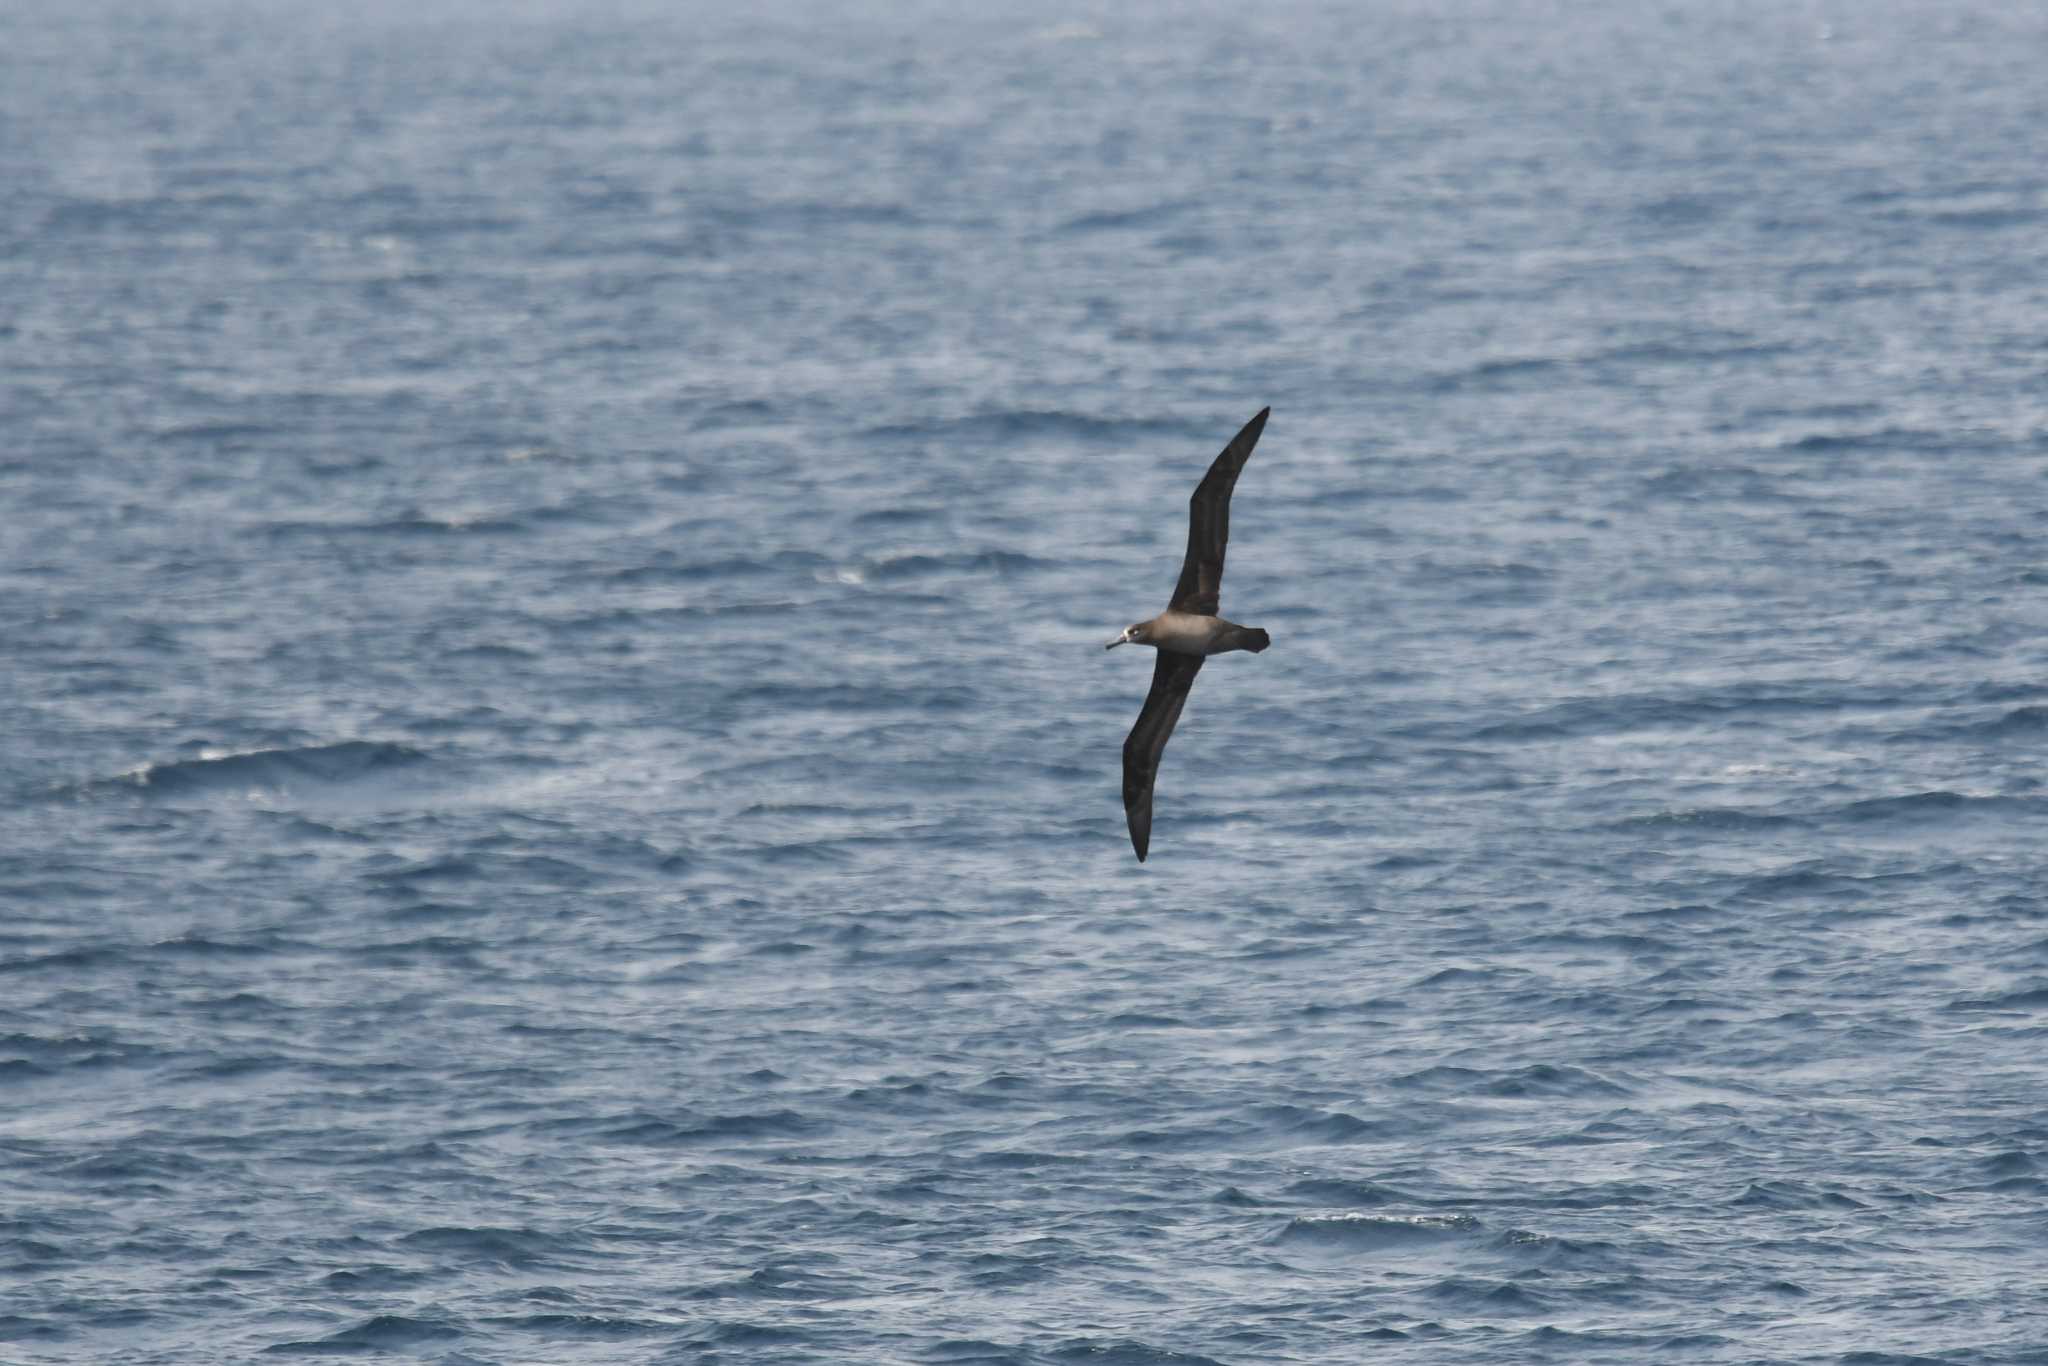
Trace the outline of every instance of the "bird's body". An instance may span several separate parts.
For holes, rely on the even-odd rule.
[[[1261,434],[1270,411],[1263,408],[1215,459],[1191,499],[1189,540],[1180,578],[1166,610],[1150,620],[1132,625],[1108,645],[1149,644],[1158,650],[1152,687],[1123,748],[1123,793],[1132,844],[1141,863],[1147,857],[1152,813],[1152,796],[1158,765],[1194,679],[1207,657],[1234,651],[1262,652],[1271,642],[1263,629],[1238,625],[1218,615],[1221,578],[1227,542],[1229,505],[1236,479]]]
[[[1217,616],[1174,611],[1170,609],[1147,623],[1148,635],[1130,642],[1152,644],[1161,650],[1183,655],[1204,657],[1239,649],[1256,651],[1264,648],[1265,642],[1254,644],[1245,643],[1254,628],[1243,627]],[[1265,633],[1259,630],[1256,635],[1263,638]]]

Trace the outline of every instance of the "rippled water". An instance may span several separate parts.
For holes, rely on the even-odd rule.
[[[347,7],[32,0],[0,11],[0,1256],[0,1361],[178,1362],[356,1356],[459,1362],[2015,1362],[2048,1360],[2047,614],[2048,20],[2029,6],[1486,4],[845,14],[793,6],[757,19],[649,4]],[[1186,493],[1235,427],[1270,402],[1275,416],[1238,488],[1224,610],[1275,641],[1205,668],[1161,774],[1150,862],[1133,861],[1119,803],[1118,747],[1150,679],[1150,659],[1100,642],[1162,606],[1178,570]]]

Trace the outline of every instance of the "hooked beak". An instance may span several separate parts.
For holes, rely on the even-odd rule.
[[[1114,639],[1106,643],[1104,649],[1112,649],[1129,641],[1130,637],[1127,631]]]

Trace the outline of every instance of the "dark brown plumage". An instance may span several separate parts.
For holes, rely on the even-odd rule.
[[[1206,656],[1238,650],[1261,652],[1271,643],[1266,631],[1232,624],[1217,615],[1228,534],[1229,507],[1236,480],[1264,428],[1270,409],[1262,409],[1215,458],[1190,500],[1189,537],[1182,570],[1166,612],[1126,629],[1109,647],[1127,643],[1152,644],[1158,651],[1153,681],[1138,718],[1123,746],[1123,794],[1129,830],[1138,859],[1144,861],[1149,850],[1154,782],[1163,752],[1183,709],[1191,686]]]

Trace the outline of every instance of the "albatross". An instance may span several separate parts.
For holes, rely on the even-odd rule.
[[[1262,652],[1271,642],[1266,630],[1238,625],[1217,615],[1228,530],[1229,505],[1236,480],[1262,433],[1271,408],[1263,409],[1247,423],[1215,459],[1190,499],[1189,540],[1180,576],[1167,609],[1151,619],[1128,627],[1104,648],[1127,644],[1153,645],[1157,651],[1153,681],[1138,718],[1123,745],[1123,796],[1129,831],[1138,860],[1142,863],[1148,854],[1155,778],[1163,751],[1182,712],[1190,688],[1206,657],[1233,651]]]

